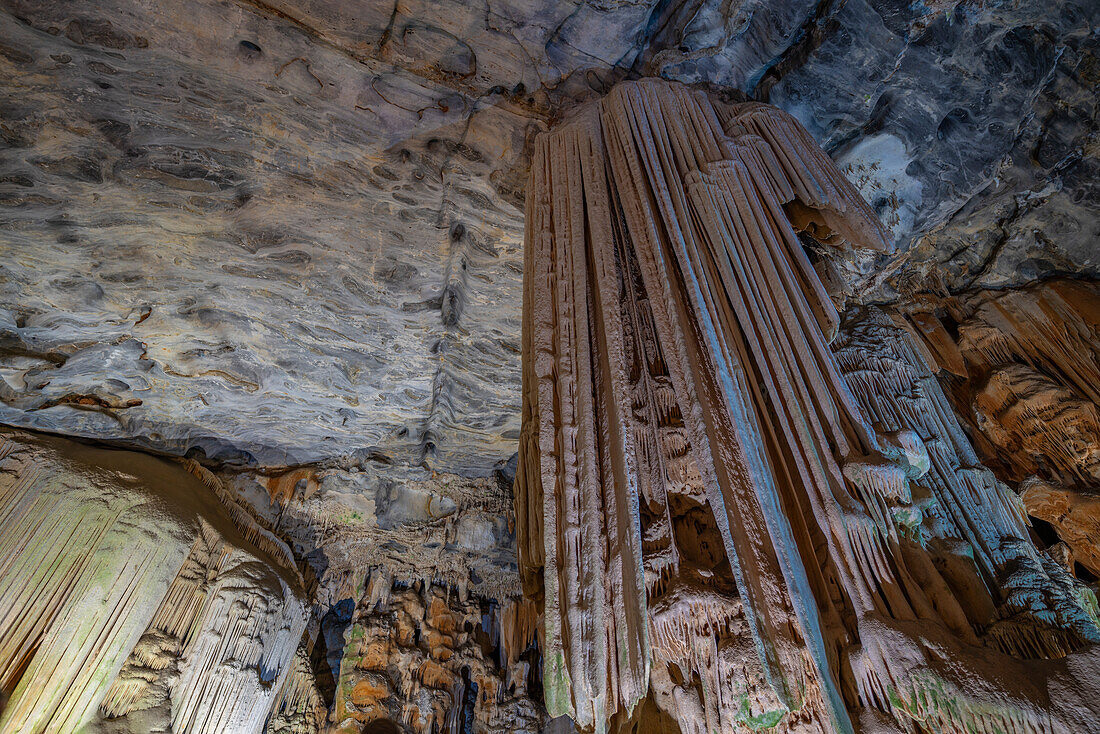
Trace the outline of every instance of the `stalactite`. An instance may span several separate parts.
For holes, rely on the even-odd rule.
[[[239,530],[245,535],[246,539],[271,556],[287,573],[301,579],[292,553],[287,545],[270,531],[260,526],[255,519],[236,500],[231,492],[218,477],[194,460],[185,458],[179,460],[180,465],[212,490]]]
[[[0,732],[71,732],[109,718],[116,729],[147,732],[153,725],[189,732],[260,732],[307,622],[299,576],[285,572],[247,538],[203,485],[169,463],[137,454],[96,450],[21,435],[7,437],[0,473],[0,662],[3,690],[11,697],[0,718]]]
[[[852,316],[833,347],[841,370],[865,412],[882,431],[912,431],[923,440],[929,455],[929,471],[920,482],[931,494],[922,511],[928,516],[922,522],[930,538],[936,538],[941,546],[956,546],[955,541],[967,544],[966,556],[972,556],[989,594],[996,594],[997,579],[1008,560],[1001,548],[1002,538],[1027,538],[1026,515],[1016,496],[987,470],[981,466],[954,415],[947,398],[928,366],[921,350],[921,342],[901,323],[896,323],[885,310],[871,308]]]
[[[1006,364],[992,369],[984,385],[974,393],[972,401],[977,427],[1002,451],[1006,461],[1012,465],[1016,476],[1028,476],[1043,472],[1069,483],[1100,486],[1100,410],[1097,405],[1082,398],[1035,369],[1023,364]]]
[[[967,363],[979,369],[1014,362],[1025,363],[1037,370],[1050,372],[1062,384],[1073,389],[1094,404],[1100,404],[1100,347],[1095,336],[1100,332],[1100,299],[1095,285],[1071,280],[1054,280],[1037,287],[1016,291],[980,293],[961,305],[956,320],[960,321],[958,345]]]
[[[507,601],[503,610],[472,597],[462,599],[451,589],[429,582],[401,583],[374,569],[360,590],[356,610],[344,634],[345,641],[332,720],[340,731],[359,731],[357,727],[379,721],[399,721],[409,734],[445,734],[525,732],[531,734],[541,730],[542,716],[528,696],[526,675],[530,664],[523,656],[531,644],[535,625],[532,603],[524,600]]]
[[[794,118],[764,104],[724,105],[681,85],[648,80],[624,84],[536,141],[528,192],[524,306],[523,429],[515,491],[518,543],[524,592],[541,606],[546,700],[550,715],[570,715],[583,730],[601,732],[633,720],[647,697],[691,732],[766,725],[784,731],[808,722],[842,732],[886,715],[914,733],[921,714],[945,731],[992,730],[1034,722],[1029,695],[1001,682],[1023,703],[1000,710],[922,652],[915,631],[933,629],[958,656],[985,655],[983,642],[1013,655],[1089,660],[1095,625],[1063,583],[1068,575],[1030,546],[1020,502],[979,463],[924,362],[938,357],[962,372],[957,354],[929,321],[925,343],[900,332],[882,313],[868,315],[863,341],[850,333],[830,352],[840,318],[804,252],[798,233],[834,247],[887,248],[883,226]],[[1001,587],[1020,570],[1047,595],[1036,607],[1021,608]],[[946,712],[928,701],[937,688],[958,693]],[[1025,615],[1026,632],[1011,627]]]
[[[945,370],[943,380],[958,415],[963,419],[981,457],[1003,479],[1015,485],[1032,475],[1067,486],[1100,489],[1100,338],[1100,292],[1094,282],[1055,279],[1017,290],[977,292],[929,302],[906,316],[929,349],[934,364]],[[950,334],[944,323],[954,323]]]
[[[265,730],[269,734],[317,734],[324,726],[327,715],[327,708],[318,690],[308,655],[303,647],[299,647],[275,703]]]
[[[1100,578],[1100,495],[1083,490],[1070,488],[1043,481],[1033,477],[1021,486],[1021,499],[1029,514],[1051,524],[1072,554],[1072,558]]]
[[[498,624],[502,657],[502,661],[507,667],[516,664],[523,653],[535,639],[537,632],[538,614],[534,604],[528,600],[517,599],[508,601],[505,605]]]

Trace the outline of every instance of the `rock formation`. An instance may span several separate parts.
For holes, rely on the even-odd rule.
[[[1002,479],[1018,486],[1028,514],[1051,525],[1070,553],[1069,558],[1095,574],[1097,542],[1092,532],[1093,496],[1100,488],[1100,356],[1096,342],[1100,333],[1100,294],[1093,283],[1057,278],[1022,290],[980,291],[947,298],[929,298],[901,309],[896,317],[911,333],[939,375],[957,415],[961,417],[977,450],[975,457],[993,469]]]
[[[301,578],[285,545],[255,525],[240,521],[242,514],[182,468],[139,454],[89,448],[4,430],[0,438],[0,624],[0,689],[5,699],[0,728],[6,734],[88,731],[256,732],[262,729],[275,700],[286,683],[308,618]]]
[[[384,732],[391,725],[404,732],[464,734],[475,732],[542,731],[545,715],[541,705],[541,673],[532,606],[520,598],[507,482],[502,478],[471,479],[428,473],[415,482],[408,472],[369,465],[302,467],[278,474],[203,471],[194,461],[187,464],[220,493],[238,497],[259,526],[283,536],[303,561],[314,606],[311,624],[280,699],[275,703],[266,731],[298,734]]]
[[[386,573],[373,573],[347,627],[335,707],[335,721],[346,722],[335,732],[359,732],[359,723],[398,721],[409,734],[431,734],[435,732],[511,732],[537,734],[544,724],[542,711],[527,695],[530,660],[520,660],[534,642],[534,617],[527,602],[515,601],[504,609],[475,599],[462,599],[442,586],[418,583],[411,587],[393,583]]]
[[[1017,481],[1035,473],[1066,483],[1100,487],[1100,350],[1095,339],[1100,330],[1100,291],[1090,284],[1056,279],[1026,290],[1004,292],[983,292],[952,305],[958,332],[958,348],[964,359],[969,380],[956,391],[960,401],[968,400],[975,419],[975,432],[989,439],[986,459],[1006,466],[1006,473]]]
[[[723,104],[698,91],[666,82],[623,83],[536,142],[527,201],[524,322],[524,425],[516,483],[517,535],[525,592],[541,604],[547,713],[570,715],[583,731],[614,731],[654,704],[685,731],[729,731],[739,727],[843,731],[892,725],[907,731],[1066,730],[1094,703],[1081,695],[1057,704],[1025,672],[1025,660],[1049,658],[1050,685],[1068,669],[1096,666],[1096,599],[1029,543],[1024,515],[1015,496],[979,465],[911,338],[875,315],[845,337],[838,357],[856,391],[850,390],[828,345],[840,326],[833,304],[802,249],[802,238],[830,247],[887,248],[882,227],[856,192],[790,115],[760,104]],[[988,674],[984,690],[971,688],[972,670]]]
[[[10,461],[1,467],[0,570],[0,731],[353,733],[574,731],[576,723],[641,731],[831,730],[846,716],[856,730],[1074,729],[1091,720],[1097,421],[1096,212],[1096,77],[1100,5],[1092,0],[897,3],[890,0],[295,0],[0,0],[0,424]],[[525,202],[533,160],[547,195],[526,224],[554,234],[579,222],[590,229],[563,240],[585,268],[544,270],[532,284],[558,301],[523,312]],[[522,365],[524,320],[565,357],[557,433],[542,435],[520,388],[550,360]],[[695,85],[677,92],[612,92],[617,82],[645,77]],[[565,292],[585,307],[562,318]]]

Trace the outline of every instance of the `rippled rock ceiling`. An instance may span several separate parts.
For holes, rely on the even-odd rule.
[[[964,416],[986,377],[955,348],[988,289],[1014,289],[1057,276],[1098,277],[1097,102],[1100,5],[1089,0],[904,3],[893,0],[496,1],[202,0],[0,0],[0,423],[178,459],[240,505],[295,556],[312,609],[292,678],[300,681],[267,730],[314,731],[321,720],[358,732],[364,722],[389,717],[413,731],[466,731],[465,711],[482,731],[539,727],[532,613],[519,599],[509,488],[520,434],[520,352],[524,195],[534,137],[623,79],[654,76],[706,87],[721,97],[767,101],[796,116],[872,205],[892,237],[892,252],[824,255],[838,301],[851,310],[884,303],[916,323],[935,310],[930,339],[948,393]],[[1097,439],[1079,438],[1088,468],[1072,497],[1081,519],[1061,534],[1070,551],[1095,570],[1087,538]],[[465,699],[470,676],[501,681],[495,718]],[[997,471],[995,439],[982,439],[982,416],[962,420],[983,458]],[[404,679],[393,671],[437,660],[433,681]],[[1096,425],[1094,396],[1065,383],[1087,403],[1076,425]],[[1031,459],[1042,482],[1065,478]],[[1014,467],[997,475],[1015,484],[1026,472]],[[1052,507],[1052,489],[1035,506]]]

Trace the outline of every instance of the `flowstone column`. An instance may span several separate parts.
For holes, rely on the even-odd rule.
[[[258,525],[229,497],[219,495],[203,480],[205,469],[188,461],[189,472],[168,461],[138,453],[94,448],[59,439],[0,429],[0,734],[110,734],[169,731],[192,734],[259,734],[282,698],[308,618],[303,583],[287,547]]]
[[[650,80],[625,84],[537,141],[528,193],[524,317],[524,420],[515,490],[518,546],[525,592],[541,604],[546,702],[550,715],[570,715],[586,732],[678,726],[684,733],[776,728],[780,731],[931,730],[1057,730],[1073,717],[1027,687],[1021,662],[987,646],[983,636],[1001,599],[996,580],[1008,562],[1038,561],[1034,550],[991,550],[1028,545],[1023,519],[996,484],[974,484],[948,513],[998,512],[994,522],[958,521],[973,531],[952,547],[962,571],[933,557],[925,543],[940,525],[925,521],[925,492],[914,491],[931,462],[916,423],[874,430],[837,368],[830,346],[840,317],[806,256],[799,236],[834,247],[887,248],[883,228],[858,193],[792,117],[764,104],[725,105],[683,85]],[[961,667],[999,665],[989,691],[975,692]],[[1084,611],[1071,639],[1087,646],[1097,629]],[[1094,656],[1069,647],[1076,665],[1093,665]],[[1053,679],[1070,675],[1060,660],[1045,672]],[[979,569],[966,542],[981,545]]]

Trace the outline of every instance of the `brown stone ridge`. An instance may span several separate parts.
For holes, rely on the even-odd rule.
[[[928,349],[929,355],[980,457],[1006,481],[1018,483],[1030,476],[1071,485],[1100,488],[1100,286],[1091,281],[1059,278],[1017,289],[978,291],[945,298],[925,298],[922,302],[900,308]]]
[[[394,721],[410,734],[428,734],[441,731],[540,732],[545,719],[535,691],[528,690],[528,682],[538,653],[533,646],[535,629],[532,603],[516,600],[500,605],[473,597],[463,598],[456,590],[418,581],[410,585],[392,582],[385,573],[372,573],[343,638],[345,642],[332,717],[335,733],[371,731],[368,725]]]

